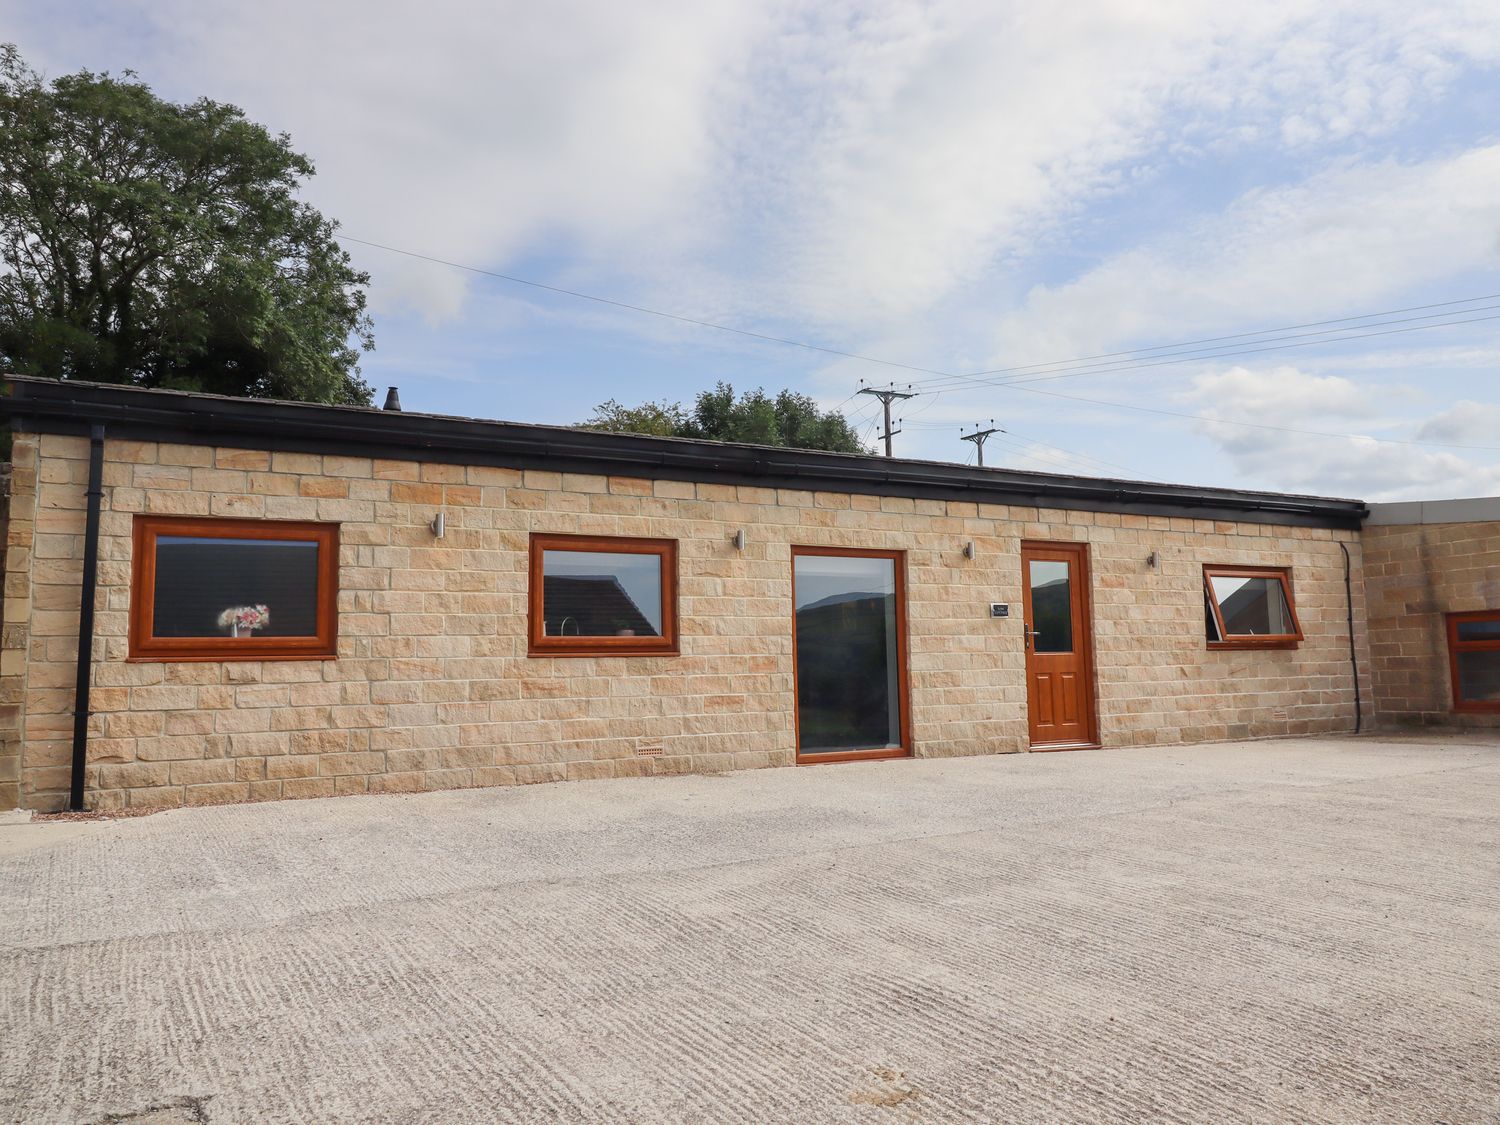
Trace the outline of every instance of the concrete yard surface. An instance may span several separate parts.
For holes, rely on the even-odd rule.
[[[1303,1121],[1475,1122],[1500,1120],[1500,738],[1428,734],[882,763],[179,810],[47,835],[48,824],[0,826],[31,835],[0,853],[0,1120],[23,1122],[496,1122]]]

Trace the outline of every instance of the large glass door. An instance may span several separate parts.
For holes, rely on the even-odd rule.
[[[899,552],[797,547],[793,549],[794,632],[797,711],[798,762],[819,762],[903,756],[910,753],[905,653],[904,556]]]

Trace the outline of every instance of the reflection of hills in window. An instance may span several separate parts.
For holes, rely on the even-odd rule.
[[[659,630],[646,616],[614,575],[543,576],[544,618],[551,635],[567,635],[561,632],[566,621],[577,625],[578,635],[591,636],[615,635],[628,631],[638,636],[660,636]]]

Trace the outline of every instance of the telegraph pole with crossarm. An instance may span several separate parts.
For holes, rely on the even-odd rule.
[[[976,449],[978,467],[983,467],[984,463],[983,456],[983,450],[986,440],[993,434],[1006,432],[1001,429],[993,427],[993,419],[991,419],[991,428],[980,430],[976,429],[975,433],[960,435],[962,440],[974,442]]]
[[[885,456],[889,458],[892,454],[892,437],[901,431],[892,429],[891,416],[891,402],[895,400],[903,400],[917,397],[915,392],[896,390],[893,386],[886,389],[862,388],[856,393],[871,395],[880,399],[883,406],[885,432],[882,436],[885,444]]]

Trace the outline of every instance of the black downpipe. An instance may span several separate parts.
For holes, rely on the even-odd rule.
[[[87,756],[93,638],[97,584],[97,563],[105,430],[101,423],[91,427],[86,521],[79,626],[71,779],[69,809],[76,811],[84,810],[85,769]]]
[[[1345,580],[1349,635],[1350,657],[1353,680],[1356,717],[1355,733],[1360,733],[1362,724],[1362,707],[1356,649],[1352,598],[1351,559],[1347,545],[1340,541],[1344,557]]]

